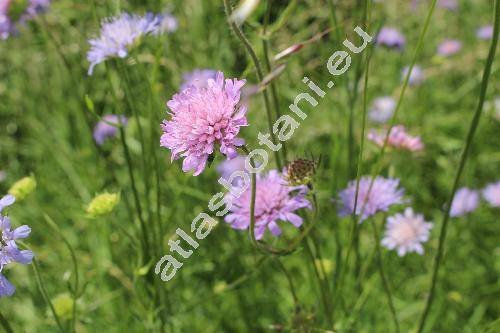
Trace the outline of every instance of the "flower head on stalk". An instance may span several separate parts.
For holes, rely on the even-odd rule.
[[[493,36],[493,30],[494,30],[492,25],[485,25],[487,26],[482,26],[476,30],[476,35],[479,39],[484,40],[488,40],[492,38]]]
[[[384,237],[382,240],[382,245],[391,250],[396,249],[399,256],[404,256],[406,253],[415,252],[421,255],[425,252],[421,243],[428,241],[432,224],[425,221],[423,215],[414,213],[412,208],[407,207],[402,215],[399,213],[387,218],[387,222]]]
[[[479,204],[479,195],[478,191],[470,189],[466,187],[462,187],[456,192],[451,205],[450,216],[455,217],[462,216],[476,209]]]
[[[298,228],[301,226],[303,221],[301,217],[295,213],[298,209],[305,208],[313,209],[310,203],[306,198],[307,186],[291,186],[285,178],[279,174],[277,170],[271,170],[266,176],[257,176],[255,208],[255,236],[257,240],[262,239],[267,228],[273,235],[278,236],[282,233],[277,221],[286,221]],[[250,225],[250,220],[251,188],[247,188],[239,197],[232,197],[232,206],[229,213],[225,218],[225,222],[229,223],[232,228],[242,230],[248,229]],[[233,196],[230,192],[226,196]]]
[[[498,181],[498,182],[490,184],[482,191],[483,196],[486,201],[493,207],[500,207],[500,181]]]
[[[21,25],[34,18],[38,14],[49,6],[51,0],[0,0],[0,39],[7,39],[9,36],[18,33],[17,26]]]
[[[284,174],[290,185],[294,186],[305,185],[309,185],[313,179],[315,174],[316,170],[317,161],[305,159],[297,159],[292,162],[288,165],[285,173]]]
[[[388,96],[383,96],[381,97],[375,98],[369,111],[369,117],[372,121],[376,122],[383,123],[387,122],[392,116],[396,107],[396,101],[392,97]]]
[[[383,27],[380,31],[377,37],[376,41],[378,45],[382,45],[394,49],[401,50],[405,47],[406,41],[404,35],[396,29],[389,27]]]
[[[123,13],[118,16],[106,18],[102,21],[101,26],[100,37],[88,40],[91,47],[87,54],[87,58],[90,63],[88,74],[92,75],[95,66],[109,58],[114,57],[124,58],[128,55],[129,49],[138,43],[142,37],[151,34],[157,34],[161,32],[161,25],[162,19],[161,15],[156,15],[148,12],[145,16],[140,16],[133,14]]]
[[[420,66],[416,65],[413,68],[409,78],[408,84],[411,86],[416,86],[422,83],[424,79],[425,78],[424,73]],[[409,70],[409,66],[407,66],[403,68],[401,77],[402,76],[401,80],[404,81],[407,75]]]
[[[446,40],[441,43],[438,47],[437,52],[440,55],[445,57],[453,55],[457,53],[461,50],[462,46],[462,42],[458,41],[459,40],[449,39],[451,40]]]
[[[105,115],[102,120],[98,122],[94,129],[93,134],[94,139],[98,145],[103,145],[107,139],[116,136],[118,130],[118,126],[125,126],[127,123],[127,117],[120,115]],[[117,125],[113,126],[112,124]]]
[[[237,137],[241,127],[247,126],[246,107],[239,105],[241,90],[246,80],[224,79],[223,72],[218,72],[215,79],[209,79],[205,88],[198,88],[193,85],[175,95],[166,103],[170,110],[171,120],[164,120],[161,126],[163,133],[160,140],[160,145],[171,150],[172,155],[171,161],[184,157],[182,170],[186,172],[194,169],[194,176],[198,175],[204,170],[210,155],[219,147],[220,152],[231,159],[237,156],[236,148],[244,144],[244,140]]]
[[[356,201],[356,210],[355,214],[358,216],[363,212],[360,219],[361,222],[380,211],[387,211],[392,205],[406,202],[403,198],[404,190],[399,188],[399,179],[384,178],[378,175],[374,180],[370,191],[371,176],[360,177],[357,203],[356,200],[356,180],[351,181],[346,188],[339,193],[339,216],[343,217],[353,214],[355,203]]]
[[[392,127],[387,142],[388,146],[398,149],[407,150],[414,152],[423,150],[424,146],[422,142],[420,137],[416,136],[412,136],[408,134],[405,127],[401,125]],[[379,146],[382,147],[384,143],[386,135],[386,131],[382,132],[378,132],[373,130],[368,133],[367,138],[372,141]]]

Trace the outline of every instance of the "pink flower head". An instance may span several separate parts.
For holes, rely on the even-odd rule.
[[[403,34],[397,30],[391,27],[383,27],[380,31],[377,37],[376,42],[378,45],[382,45],[392,49],[402,50],[405,46],[406,42],[405,38]]]
[[[401,125],[393,127],[390,132],[388,140],[387,145],[394,148],[408,150],[414,152],[422,150],[424,147],[420,137],[416,136],[412,136],[407,133],[405,127]],[[386,132],[377,132],[373,130],[367,135],[368,139],[372,141],[379,146],[383,146],[384,140],[385,140]]]
[[[461,50],[462,46],[462,42],[455,40],[451,39],[453,40],[446,40],[444,41],[438,46],[437,53],[442,56],[450,56],[455,54]]]
[[[301,217],[294,212],[302,208],[312,208],[310,203],[305,197],[307,190],[307,186],[290,186],[284,177],[279,174],[277,170],[272,170],[265,176],[257,175],[257,179],[255,209],[255,236],[258,240],[262,238],[267,227],[273,235],[277,236],[281,234],[281,230],[277,223],[280,220],[289,222],[297,228],[301,226],[303,221]],[[242,230],[248,229],[250,225],[250,211],[251,189],[249,186],[238,198],[229,193],[225,195],[232,198],[232,206],[229,213],[225,218],[225,222],[229,223],[232,228]]]
[[[496,207],[500,207],[500,181],[498,181],[498,182],[490,184],[484,189],[482,193],[484,198],[491,206]]]
[[[492,38],[494,30],[492,25],[485,25],[487,26],[482,26],[476,30],[476,36],[480,39],[484,40],[488,40]]]
[[[450,213],[450,217],[457,217],[462,216],[475,210],[479,204],[479,195],[478,191],[470,189],[466,187],[462,187],[456,192],[452,202]]]
[[[407,253],[411,252],[415,252],[421,255],[425,252],[421,243],[428,241],[432,224],[425,222],[423,215],[418,214],[414,214],[412,208],[406,208],[403,214],[395,214],[394,216],[388,217],[384,237],[382,240],[382,245],[391,250],[396,249],[399,256],[403,256]]]
[[[167,104],[170,109],[171,120],[163,120],[161,127],[163,131],[160,141],[160,145],[172,151],[172,161],[183,157],[183,172],[194,170],[194,176],[199,175],[204,169],[209,156],[213,153],[217,145],[220,145],[220,152],[231,159],[237,156],[236,147],[244,145],[244,140],[237,137],[240,127],[248,125],[245,114],[247,110],[245,106],[239,106],[241,90],[246,80],[228,79],[224,80],[223,72],[218,72],[215,79],[208,79],[207,87],[201,88],[191,86],[175,95]]]

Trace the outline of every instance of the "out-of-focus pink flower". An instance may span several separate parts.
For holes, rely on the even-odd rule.
[[[416,86],[422,83],[425,78],[423,71],[420,66],[416,65],[413,68],[409,78],[408,82],[410,86]],[[409,66],[407,66],[403,68],[402,73],[402,81],[404,81],[409,70]]]
[[[402,33],[395,29],[390,27],[383,27],[380,31],[377,37],[376,41],[378,45],[382,45],[390,48],[394,48],[400,50],[404,48],[406,42],[405,38]]]
[[[263,176],[258,175],[257,178],[255,209],[255,236],[258,240],[262,238],[267,228],[273,235],[278,236],[282,233],[277,221],[286,221],[298,228],[302,225],[303,219],[295,213],[298,209],[305,208],[312,209],[310,202],[306,198],[307,186],[292,186],[279,174],[277,170],[271,170],[267,175]],[[232,197],[232,206],[229,214],[225,218],[225,222],[229,223],[232,228],[242,230],[248,229],[250,225],[251,188],[249,186],[239,198]],[[233,196],[229,191],[226,196]]]
[[[188,87],[192,85],[199,89],[207,87],[209,79],[215,79],[216,77],[217,71],[212,69],[197,69],[191,72],[183,74],[183,81],[180,89],[183,90],[187,89]]]
[[[388,138],[387,145],[394,148],[408,150],[414,152],[423,150],[424,146],[422,142],[420,137],[416,136],[412,136],[407,133],[406,128],[402,125],[397,125],[399,126],[394,126],[391,130]],[[385,140],[386,132],[378,132],[373,130],[368,133],[367,138],[375,143],[379,146],[383,146],[384,140]]]
[[[453,55],[457,53],[461,50],[462,46],[462,42],[458,41],[459,40],[449,39],[451,40],[446,40],[444,41],[438,46],[437,53],[442,56],[449,56]]]
[[[476,30],[476,36],[480,39],[484,40],[488,40],[492,38],[494,30],[492,25],[487,25],[481,27]]]
[[[103,145],[106,140],[113,137],[117,134],[118,129],[118,125],[126,126],[127,121],[126,117],[122,115],[105,115],[102,120],[98,122],[94,129],[93,134],[94,139],[98,145]],[[117,126],[112,126],[116,124]]]
[[[205,168],[208,158],[214,151],[216,147],[220,147],[220,152],[230,159],[237,156],[236,147],[244,145],[244,140],[237,137],[241,127],[248,125],[246,117],[246,107],[239,105],[241,90],[246,80],[229,79],[225,80],[222,72],[218,72],[215,80],[209,78],[206,88],[199,88],[192,86],[174,95],[167,105],[170,109],[171,120],[163,120],[161,127],[163,131],[160,141],[161,146],[170,149],[172,161],[180,158],[184,158],[182,170],[186,172],[194,169],[194,176],[199,175]]]
[[[451,205],[450,216],[455,217],[462,216],[466,214],[475,210],[479,204],[479,195],[478,191],[470,189],[466,187],[463,187],[456,192]]]
[[[376,122],[383,123],[387,122],[392,116],[394,112],[396,105],[396,101],[390,96],[384,96],[376,98],[373,102],[372,106],[369,111],[369,117],[372,121]]]
[[[438,5],[439,7],[454,11],[458,9],[458,4],[457,0],[439,0]]]
[[[482,192],[484,198],[491,206],[496,207],[500,207],[500,181],[498,181],[498,182],[490,184],[485,188]]]

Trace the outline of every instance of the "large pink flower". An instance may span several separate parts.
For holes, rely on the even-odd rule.
[[[277,223],[280,220],[289,222],[296,227],[300,227],[303,221],[301,217],[294,212],[301,208],[312,208],[310,203],[305,197],[307,190],[307,186],[290,186],[288,182],[279,174],[277,170],[272,170],[265,176],[257,176],[256,196],[255,207],[255,236],[258,240],[262,238],[267,227],[275,237],[281,234],[281,230]],[[245,192],[243,192],[239,198],[232,197],[232,206],[229,213],[225,218],[225,222],[230,223],[232,228],[243,230],[248,229],[250,225],[250,215],[251,189],[249,185]],[[229,191],[226,196],[233,196]]]
[[[236,147],[244,144],[244,140],[237,137],[241,126],[248,126],[245,114],[247,110],[245,106],[239,105],[241,90],[246,80],[228,79],[224,80],[223,72],[218,72],[215,79],[209,79],[206,87],[199,88],[195,86],[191,86],[175,95],[167,104],[170,109],[171,121],[165,120],[161,126],[164,132],[159,143],[172,151],[172,160],[184,157],[183,168],[184,173],[194,169],[194,176],[198,175],[204,170],[208,157],[213,153],[217,146],[220,146],[220,152],[231,159],[237,156]]]

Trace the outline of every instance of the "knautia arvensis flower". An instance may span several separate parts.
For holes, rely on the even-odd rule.
[[[316,169],[316,162],[312,160],[302,159],[297,159],[290,163],[287,167],[286,171],[284,175],[291,186],[308,185],[313,179]]]
[[[246,80],[230,79],[224,79],[223,72],[218,72],[215,79],[209,79],[206,87],[199,88],[193,85],[173,96],[166,104],[170,109],[171,120],[164,120],[161,126],[163,133],[160,140],[160,145],[171,150],[171,161],[184,157],[182,169],[185,173],[194,169],[194,176],[199,175],[204,169],[209,158],[217,149],[230,160],[237,156],[236,148],[244,144],[244,140],[238,137],[240,128],[248,125],[246,115],[247,107],[239,104],[241,91]]]
[[[402,150],[407,150],[413,152],[420,151],[424,149],[424,144],[419,136],[412,136],[408,134],[405,127],[401,125],[392,127],[387,140],[387,146]],[[382,147],[384,143],[387,131],[378,131],[372,130],[368,133],[367,138],[379,146]]]
[[[196,69],[191,72],[183,74],[183,80],[181,85],[180,90],[184,90],[191,86],[194,86],[199,89],[207,87],[209,79],[215,79],[216,77],[217,71],[212,69]]]
[[[6,39],[10,36],[17,33],[18,31],[17,27],[34,18],[38,14],[49,6],[51,0],[0,0],[0,39]]]
[[[486,186],[482,192],[484,199],[493,207],[500,207],[500,180],[499,182],[493,183]]]
[[[122,115],[117,115],[111,114],[113,115],[106,115],[101,118],[103,119],[99,121],[94,128],[93,135],[95,142],[99,145],[103,145],[107,139],[115,137],[119,129],[118,126],[126,126],[127,122],[127,118]]]
[[[376,39],[376,44],[395,49],[400,50],[404,49],[406,42],[406,40],[403,34],[394,28],[390,27],[383,27],[380,31]]]
[[[463,216],[473,211],[478,207],[479,203],[480,196],[478,191],[466,187],[462,187],[456,192],[451,205],[450,216],[455,217]]]

